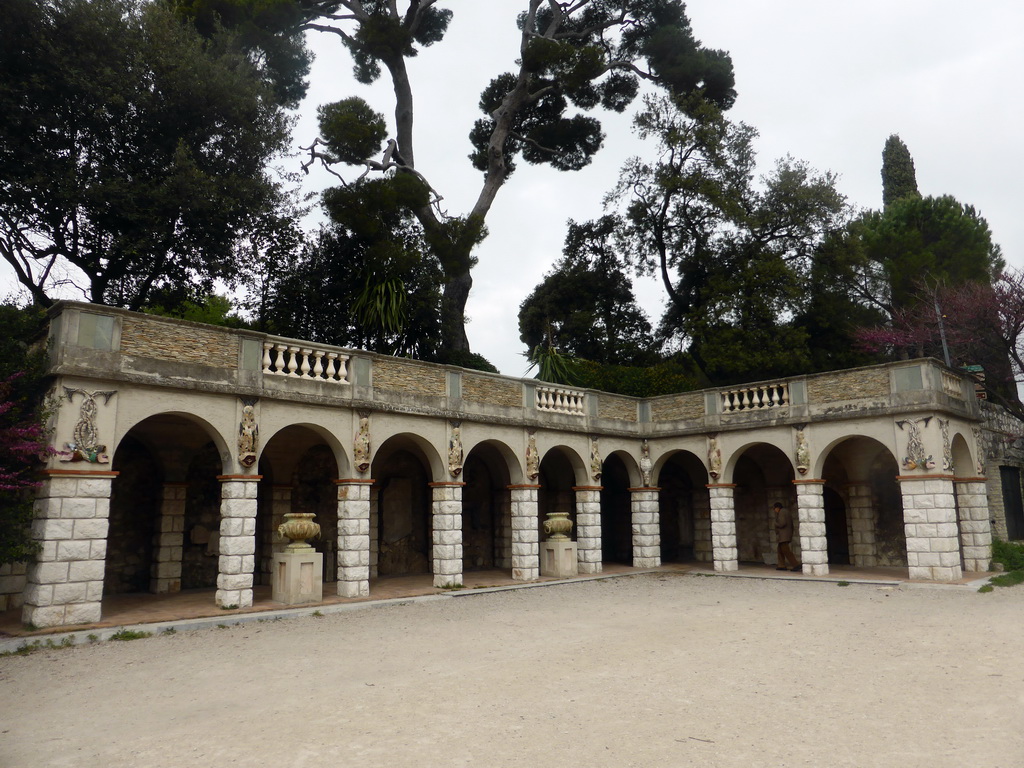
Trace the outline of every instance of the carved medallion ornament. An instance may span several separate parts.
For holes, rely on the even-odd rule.
[[[591,476],[594,482],[599,482],[602,476],[602,462],[600,453],[599,440],[598,436],[592,436],[591,441],[591,460],[590,462]]]
[[[242,413],[242,418],[239,424],[238,449],[238,460],[242,466],[250,467],[255,463],[257,458],[259,430],[255,415],[255,406],[258,401],[258,398],[239,398],[243,404]]]
[[[370,428],[369,418],[370,414],[367,412],[359,412],[359,425],[357,433],[354,440],[354,462],[356,470],[361,474],[365,473],[369,469],[371,461]]]
[[[652,487],[652,476],[653,466],[650,454],[650,448],[647,439],[644,439],[641,446],[639,466],[641,470],[643,485],[648,488]]]
[[[461,435],[460,422],[456,421],[450,423],[452,430],[449,442],[448,459],[449,472],[453,478],[457,478],[463,471],[463,447],[461,439]]]
[[[920,469],[926,470],[935,468],[935,461],[931,455],[925,455],[923,442],[919,425],[927,426],[932,417],[926,417],[922,419],[913,420],[907,419],[895,423],[902,430],[908,432],[908,442],[907,453],[901,462],[903,467],[908,470]]]
[[[803,475],[809,471],[810,455],[808,443],[805,431],[806,425],[801,425],[796,428],[796,467],[799,473]]]
[[[716,480],[720,477],[722,469],[722,454],[717,442],[717,435],[708,435],[708,458],[709,474],[712,479]]]
[[[942,468],[944,472],[951,472],[953,469],[953,464],[949,431],[950,421],[939,418],[938,421],[941,432],[943,444],[943,451]]]
[[[64,391],[69,402],[73,402],[73,396],[80,393],[85,398],[80,409],[80,417],[73,431],[73,441],[64,444],[64,450],[56,452],[61,462],[71,462],[86,461],[91,463],[108,464],[109,460],[105,445],[98,442],[99,437],[95,419],[99,409],[95,398],[102,396],[105,406],[117,390],[89,392],[83,389],[64,387]]]
[[[526,469],[527,477],[532,481],[536,481],[539,476],[539,455],[536,442],[535,430],[530,430],[528,434],[528,440],[526,452]]]

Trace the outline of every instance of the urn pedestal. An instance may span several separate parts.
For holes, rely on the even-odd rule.
[[[560,578],[578,576],[577,543],[570,540],[567,534],[572,530],[573,524],[566,512],[555,512],[548,514],[543,524],[544,531],[550,537],[540,544],[540,575]]]
[[[323,555],[315,551],[304,539],[319,536],[320,526],[312,520],[314,513],[286,513],[284,523],[278,527],[278,534],[291,540],[285,550],[274,555],[272,579],[272,600],[289,605],[318,602],[323,600]]]

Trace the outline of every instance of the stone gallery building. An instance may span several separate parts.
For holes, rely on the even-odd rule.
[[[606,561],[642,568],[667,562],[704,562],[718,572],[775,562],[774,530],[769,511],[776,500],[795,512],[795,547],[805,574],[827,575],[830,565],[906,568],[911,579],[958,581],[965,571],[986,571],[994,525],[1002,534],[1019,511],[1019,477],[985,464],[1000,436],[983,429],[983,412],[970,379],[929,359],[642,399],[559,386],[85,304],[62,302],[51,311],[53,438],[56,453],[47,463],[32,534],[42,545],[36,562],[0,575],[3,608],[22,606],[24,622],[43,628],[99,621],[104,595],[209,589],[211,603],[230,608],[252,605],[253,586],[270,583],[274,556],[285,543],[276,531],[286,512],[316,513],[325,588],[351,598],[372,595],[376,577],[399,574],[432,574],[436,586],[460,585],[464,571],[499,568],[522,582],[538,579],[547,520],[572,520],[574,564],[579,573],[599,573]],[[1002,499],[1016,481],[1017,512]]]

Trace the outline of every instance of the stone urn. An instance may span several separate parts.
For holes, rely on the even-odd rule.
[[[286,551],[300,551],[313,549],[305,540],[312,538],[319,538],[321,530],[319,524],[313,521],[315,513],[284,513],[284,523],[278,526],[278,534],[291,541],[286,547]]]
[[[547,536],[549,541],[565,541],[569,540],[568,534],[572,531],[573,523],[569,518],[569,512],[553,512],[547,514],[543,526],[544,531]]]

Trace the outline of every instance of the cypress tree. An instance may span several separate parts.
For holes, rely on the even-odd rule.
[[[917,184],[914,162],[906,145],[897,134],[891,134],[886,141],[882,155],[882,164],[881,173],[883,189],[883,206],[887,209],[894,202],[907,197],[920,198],[920,194]]]

